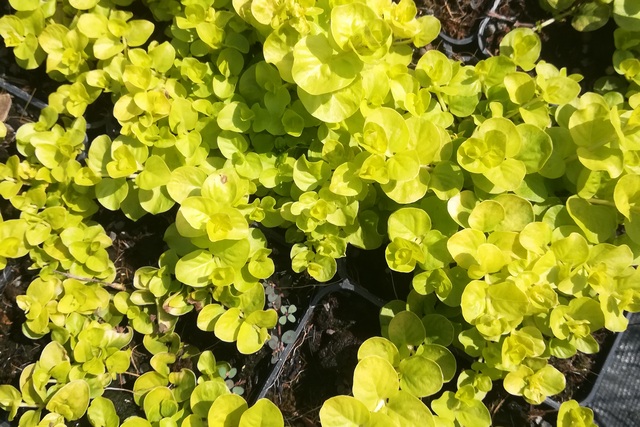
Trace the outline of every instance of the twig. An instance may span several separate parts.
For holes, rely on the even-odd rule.
[[[506,401],[506,397],[504,398],[502,398],[502,399],[491,412],[492,417],[494,416],[504,403]]]
[[[131,390],[123,388],[115,387],[105,387],[105,390],[111,391],[115,391],[128,392],[132,394],[134,394],[135,393]]]
[[[80,277],[69,273],[57,270],[53,270],[54,273],[57,273],[65,277],[77,280],[94,283],[101,284],[105,286],[110,287],[114,289],[122,291],[126,290],[125,284],[116,283],[112,283],[101,281],[96,279]]]

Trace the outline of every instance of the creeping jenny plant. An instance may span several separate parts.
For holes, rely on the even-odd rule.
[[[181,340],[176,325],[181,316],[197,311],[197,327],[249,354],[258,351],[269,339],[271,329],[292,314],[267,307],[262,282],[275,272],[263,228],[280,227],[291,244],[292,269],[325,283],[337,273],[336,260],[345,256],[348,245],[370,250],[383,246],[389,269],[412,275],[412,291],[405,300],[390,301],[381,312],[382,337],[372,337],[360,347],[351,396],[333,396],[320,408],[323,426],[489,426],[492,418],[482,400],[497,379],[508,392],[535,404],[565,388],[565,377],[547,361],[600,350],[591,333],[603,327],[616,332],[626,329],[625,311],[640,311],[640,276],[636,268],[640,251],[640,154],[639,36],[624,1],[580,3],[580,12],[611,10],[618,25],[614,66],[625,83],[602,80],[593,92],[581,92],[580,77],[539,59],[541,41],[531,29],[519,28],[503,38],[500,55],[467,66],[431,49],[414,61],[414,49],[427,46],[439,34],[439,21],[419,14],[412,0],[329,1],[325,0],[9,0],[16,14],[0,17],[0,34],[23,68],[43,67],[60,84],[36,122],[23,125],[15,135],[15,153],[0,165],[0,195],[20,213],[0,220],[0,264],[28,255],[38,275],[17,302],[27,317],[22,329],[29,338],[51,337],[39,360],[23,369],[18,385],[0,385],[0,406],[25,427],[73,421],[85,416],[93,426],[223,425],[244,427],[285,425],[281,413],[268,399],[250,405],[225,384],[227,364]],[[130,219],[170,212],[176,219],[163,235],[167,246],[155,265],[138,268],[131,283],[119,284],[108,251],[112,239],[92,217],[99,210],[120,211]],[[144,416],[120,420],[113,404],[101,395],[120,374],[129,371],[134,334],[140,334],[152,368],[137,378],[132,393]],[[86,140],[85,110],[98,99],[111,100],[120,132]],[[591,411],[569,401],[560,408],[559,425],[594,425]],[[474,359],[469,369],[459,372],[453,348]],[[456,379],[457,391],[441,391],[443,384]]]

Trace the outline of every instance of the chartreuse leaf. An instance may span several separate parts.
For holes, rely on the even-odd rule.
[[[512,330],[521,322],[529,304],[527,296],[512,282],[506,282],[489,285],[483,281],[476,280],[469,283],[465,288],[462,294],[461,301],[462,313],[465,320],[476,327],[483,336],[492,337],[501,335]]]
[[[128,418],[121,424],[121,427],[151,427],[152,425],[150,422],[143,418],[137,416],[133,416]]]
[[[110,210],[118,210],[123,202],[126,198],[129,192],[129,186],[124,178],[113,179],[111,178],[104,178],[95,186],[96,197],[104,207]]]
[[[221,129],[236,132],[245,132],[250,129],[252,120],[254,119],[255,115],[251,109],[246,104],[238,102],[231,102],[223,107],[223,109],[218,113],[217,122]]]
[[[550,316],[549,321],[551,329],[556,337],[563,340],[568,340],[570,345],[585,353],[591,354],[599,351],[599,346],[590,333],[604,327],[604,315],[598,302],[588,297],[580,297],[570,301],[568,305],[560,305],[554,308]]]
[[[468,221],[469,225],[471,228],[485,232],[493,231],[504,219],[505,215],[505,210],[501,204],[493,200],[485,200],[474,207],[469,216]]]
[[[579,31],[594,31],[606,25],[611,15],[611,8],[608,4],[604,4],[595,2],[591,3],[581,4],[578,8],[576,15],[572,19],[572,26]]]
[[[364,95],[362,83],[361,79],[357,78],[349,85],[340,89],[318,95],[312,95],[300,87],[298,87],[297,92],[300,99],[305,108],[313,117],[327,123],[337,123],[346,119],[354,115],[359,108]]]
[[[448,200],[460,193],[464,183],[464,176],[460,167],[452,162],[446,161],[442,161],[437,164],[430,174],[429,189],[433,191],[440,200]]]
[[[196,376],[194,372],[188,369],[182,369],[178,372],[171,372],[169,375],[169,382],[175,386],[172,390],[174,399],[178,402],[185,402],[189,399],[196,385]]]
[[[628,174],[621,177],[616,184],[614,192],[614,199],[615,205],[619,212],[623,214],[626,218],[631,219],[633,211],[637,210],[640,205],[640,175],[634,174]]]
[[[358,350],[358,360],[361,360],[366,357],[371,356],[377,356],[387,360],[392,366],[397,367],[400,361],[400,356],[397,347],[390,341],[381,337],[371,337],[361,344]]]
[[[491,136],[491,143],[488,143],[484,138],[474,137],[465,140],[459,147],[457,151],[457,159],[459,164],[466,170],[473,173],[485,173],[489,170],[498,166],[504,161],[506,149],[506,137],[503,133],[495,132]]]
[[[453,62],[442,53],[436,50],[430,50],[421,56],[416,66],[416,76],[424,87],[437,86],[441,86],[447,84],[453,76]]]
[[[77,9],[82,10],[87,10],[92,8],[96,6],[98,2],[98,0],[70,0],[69,2],[71,6]]]
[[[193,414],[206,419],[211,406],[218,397],[231,393],[230,392],[223,379],[219,377],[201,383],[196,386],[193,391],[190,398],[190,406]]]
[[[387,53],[391,43],[391,29],[385,21],[379,18],[374,11],[364,4],[353,3],[334,7],[331,11],[331,35],[340,48],[345,51],[353,50],[363,61],[379,59]]]
[[[174,398],[171,390],[167,387],[156,387],[148,392],[143,401],[143,407],[147,420],[153,423],[158,422],[163,418],[175,415],[178,410],[178,404]]]
[[[435,394],[442,388],[443,382],[443,374],[438,364],[430,359],[419,356],[411,356],[401,360],[399,366],[398,370],[400,377],[400,388],[414,396],[421,398]]]
[[[278,318],[276,310],[257,310],[248,315],[246,319],[242,324],[239,329],[237,337],[237,341],[238,350],[243,354],[251,354],[257,352],[269,338],[267,329],[272,328],[276,325]]]
[[[594,99],[594,102],[585,101],[583,107],[576,110],[571,114],[568,125],[572,138],[576,145],[591,150],[600,147],[609,142],[616,137],[616,133],[610,117],[610,112],[605,103],[598,102],[599,99]]]
[[[593,410],[586,407],[581,407],[577,401],[574,400],[570,400],[562,403],[559,409],[557,419],[557,427],[595,427]]]
[[[395,211],[389,217],[387,226],[390,240],[400,238],[414,242],[420,242],[431,228],[431,220],[426,212],[417,208],[403,208]]]
[[[560,105],[569,103],[575,99],[580,93],[581,89],[580,85],[577,81],[570,77],[566,76],[566,72],[560,72],[554,65],[541,61],[536,66],[536,72],[537,74],[536,81],[541,89],[544,100],[551,104],[556,104]]]
[[[413,288],[419,295],[427,295],[435,292],[439,299],[445,302],[451,294],[453,286],[452,281],[442,269],[436,269],[436,270],[421,272],[415,275],[412,281]],[[445,339],[446,335],[446,331],[440,339]],[[448,330],[446,326],[441,332]],[[432,340],[435,335],[432,334],[430,336]],[[423,317],[423,324],[426,326]]]
[[[636,3],[631,0],[613,0],[613,17],[617,25],[625,30],[636,31],[640,22],[640,9]]]
[[[359,400],[350,396],[335,396],[325,401],[322,406],[319,413],[321,424],[326,427],[356,427],[368,425],[370,417],[370,410]]]
[[[420,168],[418,176],[413,179],[404,181],[392,180],[385,184],[381,185],[381,187],[385,194],[394,201],[401,204],[407,204],[416,202],[426,195],[430,179],[430,175],[427,169]]]
[[[176,264],[175,270],[176,278],[180,281],[194,287],[204,287],[210,283],[210,277],[213,273],[216,267],[216,263],[213,256],[209,251],[203,250],[199,250],[190,253],[180,259]]]
[[[521,105],[531,100],[535,95],[536,88],[535,81],[528,74],[521,72],[516,72],[507,75],[504,79],[504,84],[507,90],[510,99],[513,103]]]
[[[618,222],[616,209],[612,206],[598,205],[592,204],[588,201],[576,196],[571,196],[566,203],[567,211],[572,218],[580,228],[590,243],[602,243],[608,240],[616,230]]]
[[[447,242],[447,248],[455,261],[462,268],[468,269],[473,265],[478,265],[477,259],[476,259],[478,248],[487,241],[483,232],[476,230],[467,228],[462,230],[451,236]]]
[[[539,404],[543,402],[546,397],[554,395],[561,392],[565,387],[566,381],[564,375],[554,367],[547,365],[542,368],[535,371],[525,365],[520,365],[516,371],[508,373],[503,382],[505,389],[512,394],[524,397],[527,402],[534,404]]]
[[[241,396],[235,394],[221,395],[214,401],[209,410],[207,420],[209,427],[230,427],[239,425],[241,417],[248,408],[248,404],[246,402]]]
[[[12,8],[18,11],[31,11],[37,9],[40,4],[40,0],[10,0],[9,3]]]
[[[373,411],[377,411],[384,406],[387,400],[397,392],[400,384],[397,372],[387,360],[377,356],[368,356],[359,361],[354,371],[353,392],[354,397],[365,405],[368,410]]]
[[[4,384],[0,386],[0,408],[9,413],[8,418],[10,421],[14,419],[16,414],[19,409],[22,402],[22,396],[20,392],[14,387],[10,385]]]
[[[158,386],[163,387],[169,385],[166,377],[154,371],[150,371],[143,374],[137,378],[134,384],[133,390],[134,394],[134,400],[137,405],[142,405],[142,399],[149,391]]]
[[[73,421],[78,419],[84,415],[87,410],[89,403],[89,395],[90,391],[89,384],[84,380],[73,380],[58,389],[48,402],[46,406],[47,410],[61,414],[67,421]]]
[[[455,375],[457,366],[455,357],[447,347],[437,344],[424,344],[419,350],[419,355],[436,363],[440,368],[444,382],[451,381]]]
[[[386,413],[391,420],[401,426],[407,426],[418,425],[428,427],[436,427],[436,423],[432,414],[424,403],[416,397],[402,390],[399,390],[389,398],[386,407]]]
[[[412,352],[414,348],[422,344],[426,337],[426,333],[422,322],[416,314],[410,311],[401,311],[394,316],[389,323],[388,332],[389,340],[398,348],[401,359],[407,356]]]
[[[204,331],[214,331],[215,325],[217,321],[220,317],[225,311],[224,307],[219,304],[208,304],[198,313],[197,324],[198,328]]]
[[[137,183],[140,188],[146,190],[151,190],[162,185],[166,185],[169,181],[171,176],[171,172],[162,158],[158,156],[152,155],[146,160],[143,171],[137,176]]]
[[[497,230],[504,231],[512,231],[519,232],[528,224],[534,221],[534,215],[533,208],[530,202],[518,196],[511,194],[500,194],[493,199],[501,204],[505,211],[504,221],[497,227]]]
[[[432,402],[432,408],[439,416],[452,422],[456,421],[462,425],[470,427],[487,427],[491,426],[491,414],[481,400],[467,397],[462,391],[461,387],[458,392],[445,391],[441,397]]]
[[[552,237],[552,229],[547,223],[541,222],[532,222],[524,227],[520,233],[518,238],[521,245],[527,250],[540,255],[545,253],[548,245],[551,241]]]
[[[236,307],[232,307],[220,316],[215,324],[214,329],[215,335],[220,339],[226,342],[232,342],[237,340],[238,333],[243,321],[241,317],[241,310]]]
[[[170,353],[166,352],[161,352],[155,354],[151,359],[150,364],[155,371],[163,375],[168,376],[170,372],[170,365],[176,362],[176,358],[175,354]]]
[[[149,21],[143,20],[132,20],[127,23],[127,30],[123,35],[126,41],[127,45],[131,47],[135,47],[143,45],[148,39],[154,31],[154,24]]]
[[[324,181],[329,178],[331,170],[329,165],[325,162],[321,160],[312,162],[308,161],[305,155],[303,155],[295,162],[293,173],[293,178],[294,182],[299,189],[303,191],[309,191],[313,190],[320,185]]]
[[[572,233],[567,237],[554,241],[551,245],[551,249],[556,257],[556,259],[568,265],[572,268],[576,267],[587,261],[589,254],[589,247],[587,242],[584,237],[577,233]]]
[[[553,149],[552,141],[549,135],[536,126],[527,123],[516,126],[522,142],[522,145],[516,157],[516,159],[524,163],[526,168],[527,174],[535,173],[542,169],[552,153]]]
[[[207,350],[202,352],[197,362],[197,368],[201,373],[210,376],[217,374],[216,361],[215,357],[211,351]]]
[[[339,52],[333,49],[328,37],[324,34],[306,35],[296,44],[293,51],[292,76],[299,88],[311,95],[321,95],[330,93],[347,87],[355,80],[363,65],[355,52]]]
[[[534,68],[535,64],[539,57],[541,50],[541,44],[540,39],[536,33],[531,29],[527,28],[517,28],[506,35],[500,43],[500,54],[508,57],[514,61],[516,65],[520,67],[525,71],[529,71]]]
[[[261,398],[253,406],[245,411],[240,418],[240,421],[238,427],[284,427],[284,420],[282,414],[275,404],[265,398]]]

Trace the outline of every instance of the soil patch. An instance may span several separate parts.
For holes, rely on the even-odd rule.
[[[33,276],[32,272],[27,271],[27,261],[23,259],[11,263],[6,267],[8,272],[0,275],[0,287],[1,292],[0,297],[0,384],[10,384],[18,387],[19,375],[25,367],[36,360],[48,340],[44,338],[35,341],[28,338],[22,333],[22,325],[25,320],[24,312],[16,305],[16,296],[24,294]]]
[[[324,401],[333,396],[344,394],[351,394],[353,371],[357,363],[357,352],[360,344],[370,337],[379,335],[378,307],[356,294],[345,292],[337,292],[327,296],[318,304],[307,326],[295,344],[288,361],[284,365],[278,380],[267,395],[282,411],[286,425],[303,427],[319,425],[319,411]]]
[[[490,8],[495,0],[471,0],[467,1],[451,0],[417,0],[416,4],[422,13],[433,15],[440,20],[442,32],[453,39],[463,39],[472,35],[476,29],[486,10]]]

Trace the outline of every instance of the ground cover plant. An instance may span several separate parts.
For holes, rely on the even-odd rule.
[[[0,266],[27,256],[35,276],[17,302],[26,317],[21,329],[28,338],[47,340],[38,361],[24,368],[17,383],[0,385],[0,407],[22,426],[69,423],[84,418],[93,426],[203,425],[280,426],[286,421],[270,399],[248,403],[233,378],[240,367],[232,367],[213,352],[183,339],[180,321],[190,317],[212,339],[233,343],[240,354],[253,354],[269,344],[275,352],[286,339],[273,331],[296,320],[297,305],[280,303],[268,281],[275,271],[269,232],[279,229],[290,246],[291,268],[322,284],[333,280],[348,247],[383,250],[388,269],[412,276],[409,295],[389,302],[380,312],[381,334],[361,343],[351,394],[329,397],[318,413],[323,426],[489,426],[492,418],[482,399],[495,386],[536,405],[565,389],[566,378],[548,360],[600,351],[593,333],[603,328],[616,333],[627,329],[626,312],[640,311],[640,207],[639,12],[633,1],[550,2],[559,19],[570,12],[579,30],[592,30],[612,16],[617,25],[612,74],[588,90],[580,86],[582,77],[540,59],[541,41],[533,28],[516,28],[500,42],[500,54],[469,66],[427,47],[438,35],[441,24],[432,16],[419,14],[413,0],[364,2],[264,0],[9,0],[14,13],[0,17],[0,34],[22,68],[43,68],[58,85],[37,120],[15,129],[0,127],[8,152],[0,168],[0,194],[7,203],[0,224]],[[153,215],[169,217],[161,256],[126,280],[117,275],[111,248],[115,240],[99,221],[107,211],[136,222]],[[139,414],[122,419],[104,393],[131,371],[135,350],[148,354],[148,369],[130,387]],[[593,412],[569,400],[558,412],[558,425],[593,425]],[[97,105],[108,105],[116,127],[97,134],[86,118]],[[458,367],[463,353],[469,366]]]

